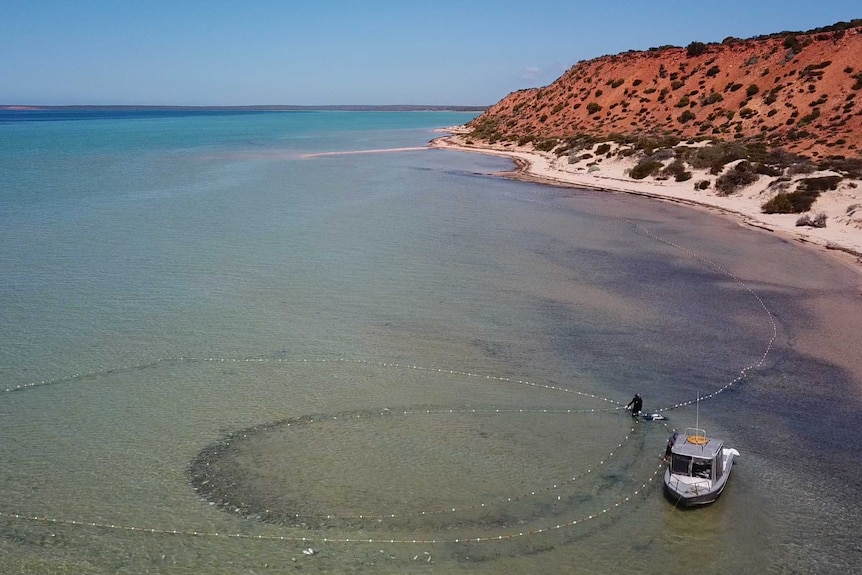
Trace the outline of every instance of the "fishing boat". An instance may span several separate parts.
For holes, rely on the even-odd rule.
[[[725,447],[720,439],[708,437],[703,429],[687,428],[684,434],[677,437],[670,448],[668,465],[664,478],[664,486],[666,495],[676,503],[685,506],[694,506],[712,503],[720,496],[728,480],[734,458],[740,455],[736,449]]]

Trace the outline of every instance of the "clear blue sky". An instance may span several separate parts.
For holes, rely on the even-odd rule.
[[[541,1],[479,0],[292,0],[196,0],[0,0],[0,104],[64,105],[69,104],[219,105],[430,104],[489,105],[518,89],[549,84],[580,59],[668,44],[685,46],[692,41],[720,41],[728,36],[746,37],[785,30],[804,30],[862,17],[862,1],[732,0],[670,2],[607,0],[545,0]]]

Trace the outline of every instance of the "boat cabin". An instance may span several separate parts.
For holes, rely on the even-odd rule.
[[[688,476],[694,479],[705,479],[714,482],[720,480],[725,472],[724,465],[724,459],[721,455],[723,446],[721,440],[707,438],[702,430],[687,429],[685,434],[680,436],[671,449],[670,472],[676,475]]]

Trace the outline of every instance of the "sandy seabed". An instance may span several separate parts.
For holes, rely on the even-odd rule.
[[[800,214],[765,214],[760,207],[775,195],[775,177],[762,176],[754,184],[725,197],[714,191],[716,177],[705,170],[693,170],[692,178],[684,182],[652,179],[634,180],[627,174],[637,161],[631,158],[593,158],[570,163],[568,157],[535,150],[531,145],[522,146],[509,142],[487,145],[470,141],[466,127],[455,126],[438,131],[447,135],[430,141],[431,148],[479,153],[510,158],[515,164],[514,169],[499,175],[528,182],[604,192],[624,193],[671,202],[707,211],[729,218],[743,226],[785,239],[851,271],[850,276],[808,277],[803,280],[795,266],[787,266],[787,272],[774,280],[805,289],[808,294],[806,301],[816,322],[796,332],[795,341],[800,350],[820,359],[843,367],[853,374],[855,395],[862,400],[862,357],[856,351],[862,343],[859,314],[862,289],[862,181],[844,179],[837,188],[821,194],[809,213],[827,215],[827,225],[822,228],[795,225]],[[738,264],[756,276],[757,259]],[[835,174],[830,171],[798,175],[794,179]],[[705,190],[696,190],[693,183],[708,179],[710,186]]]

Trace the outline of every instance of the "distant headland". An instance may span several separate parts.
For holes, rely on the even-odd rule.
[[[434,142],[434,146],[504,155],[513,158],[522,169],[518,177],[564,185],[621,191],[716,208],[760,229],[786,231],[799,240],[845,251],[862,265],[862,60],[862,20],[857,19],[805,32],[782,32],[743,40],[730,37],[719,43],[693,42],[686,47],[666,46],[596,58],[577,63],[549,86],[514,91],[464,126],[451,128],[452,135]]]

